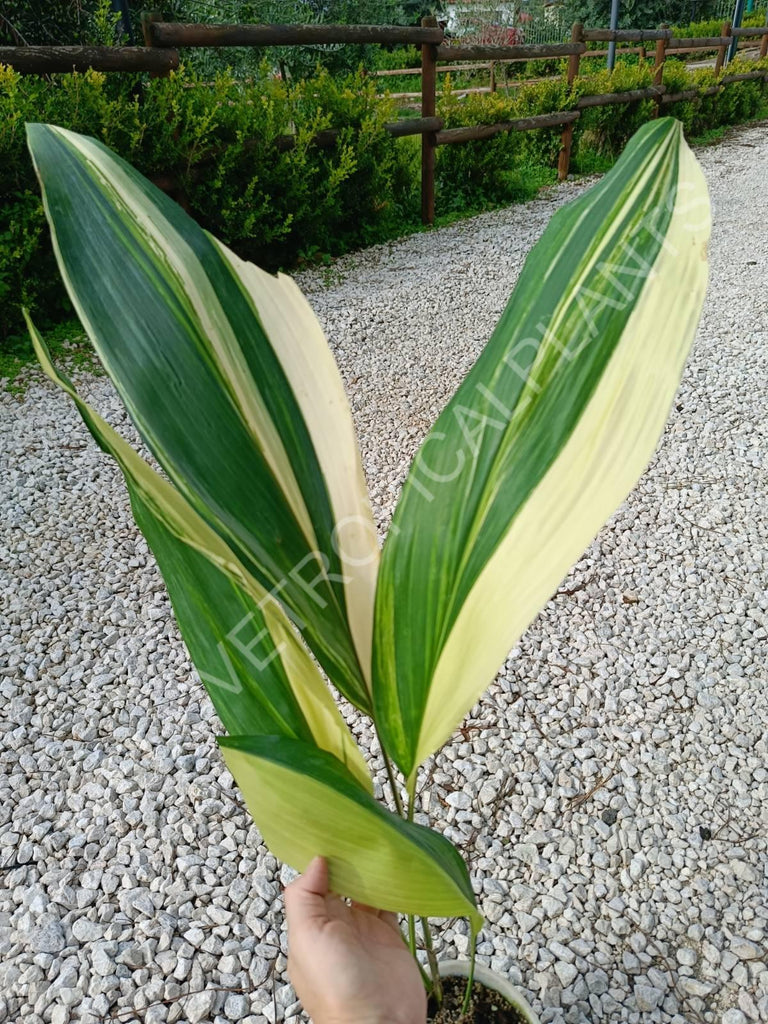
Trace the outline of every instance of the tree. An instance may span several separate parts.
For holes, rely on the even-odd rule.
[[[717,16],[717,0],[620,0],[619,19],[619,28],[653,29],[663,22],[670,24],[685,24],[693,20],[704,19]],[[569,0],[565,5],[566,22],[579,21],[590,27],[607,27],[610,22],[611,0]]]

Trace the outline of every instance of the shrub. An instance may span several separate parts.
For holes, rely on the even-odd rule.
[[[436,192],[441,211],[475,208],[487,204],[529,198],[544,181],[541,174],[531,177],[531,168],[546,169],[554,166],[559,148],[560,129],[531,132],[504,132],[485,140],[442,147],[438,150],[436,168]],[[451,78],[447,75],[437,112],[443,119],[447,128],[478,124],[492,124],[563,108],[568,91],[564,78],[513,89],[510,93],[474,94],[461,98],[450,94]]]
[[[677,38],[690,38],[713,37],[720,35],[723,23],[730,18],[715,18],[676,25],[671,28]],[[746,27],[753,26],[759,26],[765,22],[765,12],[756,12],[751,14],[745,14],[742,20],[742,25]]]
[[[612,162],[619,154],[637,128],[654,115],[655,105],[652,99],[584,109],[574,130],[573,169],[587,171],[595,168],[595,158]],[[652,85],[653,75],[649,65],[632,65],[619,63],[612,73],[606,69],[599,72],[577,78],[574,83],[572,95],[574,100],[583,95],[631,91]]]

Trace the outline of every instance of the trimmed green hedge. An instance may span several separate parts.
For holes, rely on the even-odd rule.
[[[391,139],[383,125],[397,116],[391,101],[376,96],[374,84],[360,75],[339,81],[325,73],[291,86],[264,73],[258,84],[242,83],[225,73],[207,85],[187,69],[162,80],[94,73],[57,75],[50,83],[0,67],[0,339],[21,331],[20,305],[31,307],[41,322],[58,320],[69,311],[54,260],[38,190],[24,140],[24,121],[46,121],[98,137],[149,177],[175,182],[176,195],[199,221],[243,256],[269,269],[311,261],[405,233],[419,226],[420,138]],[[559,129],[504,133],[491,139],[439,148],[437,155],[437,208],[439,216],[451,216],[530,197],[540,185],[554,180],[561,135]],[[497,122],[571,107],[580,94],[636,89],[651,83],[651,67],[620,64],[615,71],[581,76],[570,91],[564,77],[491,94],[451,95],[448,74],[437,110],[448,127]],[[648,101],[585,110],[574,130],[573,171],[584,172],[606,169],[639,125],[655,112],[653,103]],[[665,112],[680,118],[690,136],[754,117],[764,106],[768,92],[764,80],[731,83],[719,95],[666,106]],[[671,63],[665,68],[665,82],[672,92],[715,81],[711,69],[688,72],[683,64]],[[326,150],[310,145],[311,136],[329,126],[343,129],[338,146]],[[281,151],[275,145],[276,137],[296,132],[296,148]],[[730,74],[762,65],[737,61],[728,66]]]
[[[552,178],[560,147],[561,128],[503,133],[486,140],[442,147],[438,150],[437,211],[494,202],[513,201],[526,194],[531,181],[537,182],[536,169],[549,168]],[[491,124],[539,113],[570,109],[581,95],[628,91],[651,86],[653,78],[652,66],[619,63],[613,73],[606,71],[579,76],[570,92],[564,77],[493,94],[472,94],[462,99],[450,94],[448,81],[437,108],[447,127],[475,124]],[[585,173],[607,169],[636,130],[655,113],[655,102],[649,100],[585,109],[575,125],[571,170]],[[738,123],[757,115],[768,98],[768,88],[764,79],[728,84],[718,95],[665,105],[663,112],[682,120],[688,136],[698,136],[720,126]],[[711,68],[690,72],[682,64],[675,63],[665,66],[664,79],[670,93],[713,84],[716,78]],[[727,70],[731,74],[768,67],[768,59],[761,62],[732,61]]]
[[[730,20],[730,16],[725,18],[704,20],[673,26],[672,30],[677,38],[702,38],[719,36],[724,22]],[[741,22],[744,27],[756,27],[765,23],[765,11],[760,11],[750,14],[745,14]],[[757,43],[759,47],[759,37]]]

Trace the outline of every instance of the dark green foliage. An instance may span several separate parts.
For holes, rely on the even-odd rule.
[[[560,128],[523,132],[506,132],[485,140],[439,148],[437,158],[437,207],[440,212],[477,208],[526,199],[541,185],[553,180],[560,146]],[[446,82],[437,109],[448,127],[476,124],[491,124],[551,111],[570,109],[581,95],[631,91],[651,86],[653,77],[651,64],[639,65],[620,62],[612,74],[605,69],[578,77],[570,94],[564,77],[483,95],[479,93],[462,98],[449,94],[450,82]],[[593,173],[607,170],[639,127],[655,113],[655,104],[651,99],[630,103],[585,109],[575,127],[571,166],[574,173]],[[721,125],[734,124],[757,115],[768,94],[764,81],[732,82],[716,96],[671,104],[663,112],[681,119],[690,138]],[[665,70],[665,82],[670,93],[710,85],[716,80],[711,68],[689,72],[682,63],[669,63]],[[761,63],[733,61],[729,66],[730,73],[759,69]]]
[[[653,116],[656,105],[651,99],[637,102],[584,109],[575,130],[572,164],[574,170],[591,172],[600,168],[600,160],[607,160],[610,164],[618,157],[629,139],[639,127]],[[582,95],[629,91],[648,87],[652,84],[653,74],[650,65],[639,66],[620,63],[612,73],[606,70],[576,78],[572,94],[577,98]]]
[[[622,0],[620,5],[619,28],[649,29],[656,27],[663,22],[672,25],[684,25],[690,23],[694,18],[709,19],[716,17],[719,5],[716,0],[629,0]],[[567,22],[579,21],[589,27],[601,27],[610,25],[611,0],[568,0],[566,5]]]
[[[575,172],[588,173],[605,169],[619,154],[628,140],[641,124],[651,116],[655,107],[653,101],[646,100],[633,103],[587,109],[583,113],[575,129],[572,167]],[[716,95],[665,105],[662,113],[681,119],[688,138],[695,138],[713,128],[745,121],[757,115],[768,96],[768,88],[763,80],[730,83]],[[637,66],[619,64],[612,74],[606,71],[578,78],[574,86],[574,95],[584,95],[590,93],[619,92],[646,87],[652,83],[651,65]],[[714,70],[710,68],[688,71],[683,64],[670,62],[665,66],[664,80],[668,93],[681,92],[695,87],[703,88],[715,82]],[[768,60],[761,62],[734,60],[727,69],[734,74],[768,66]]]
[[[172,21],[213,23],[308,24],[320,23],[354,25],[376,24],[403,25],[418,24],[423,13],[431,13],[420,0],[167,0],[162,6],[165,18]],[[381,48],[373,45],[323,45],[299,47],[203,49],[186,52],[185,56],[192,68],[208,78],[223,71],[232,71],[238,78],[256,75],[259,64],[265,60],[285,77],[295,80],[313,76],[319,66],[336,75],[354,73],[361,65],[367,68],[376,68]]]
[[[126,36],[126,41],[137,42],[140,36],[139,23],[139,6],[123,0],[4,0],[0,10],[0,45],[44,45],[117,44]],[[126,12],[128,25],[123,23],[122,16]]]
[[[719,36],[721,31],[723,22],[730,20],[730,13],[724,17],[712,17],[705,20],[694,21],[674,25],[674,33],[679,38],[697,38]],[[765,23],[765,9],[763,5],[763,10],[750,14],[745,14],[742,21],[742,26],[757,26]]]

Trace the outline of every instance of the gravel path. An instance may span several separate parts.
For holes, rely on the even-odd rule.
[[[700,335],[660,451],[646,476],[527,634],[456,740],[432,762],[423,806],[467,855],[488,924],[478,944],[480,959],[521,983],[545,1022],[768,1022],[767,926],[768,773],[766,433],[768,248],[761,167],[768,165],[768,125],[763,123],[700,152],[715,202],[712,281]],[[0,643],[0,1021],[38,1023],[298,1021],[299,1008],[286,978],[280,884],[290,876],[262,846],[225,773],[213,740],[217,722],[177,635],[161,580],[133,526],[118,472],[90,440],[68,400],[38,381],[23,401],[1,396],[4,602],[8,623]],[[351,394],[379,522],[386,525],[410,455],[488,337],[527,252],[556,206],[584,186],[568,184],[532,202],[356,255],[302,280],[327,328]],[[82,375],[78,386],[119,426],[126,422],[106,380]],[[443,956],[467,953],[466,927],[454,921],[439,939]]]

